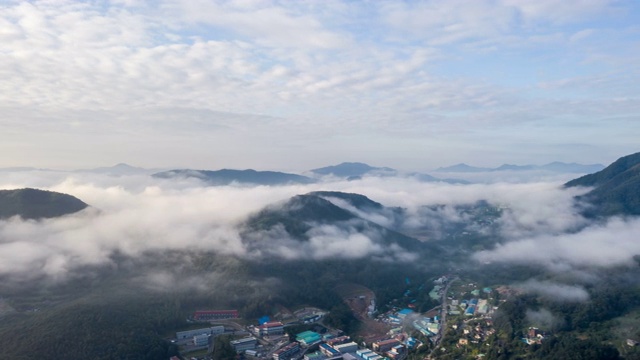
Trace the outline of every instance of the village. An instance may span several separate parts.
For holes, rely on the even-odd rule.
[[[348,336],[343,331],[326,325],[323,320],[328,312],[319,308],[305,307],[292,312],[285,311],[258,319],[257,323],[245,323],[236,310],[216,310],[196,311],[189,320],[195,325],[206,323],[210,326],[176,332],[173,342],[177,344],[185,358],[195,360],[210,359],[216,335],[231,335],[230,345],[237,357],[246,359],[301,360],[385,360],[404,360],[408,358],[430,359],[449,352],[461,352],[473,357],[482,358],[483,345],[488,345],[489,338],[496,333],[491,316],[511,290],[503,285],[497,288],[481,287],[473,282],[467,282],[454,275],[444,275],[428,283],[422,284],[416,289],[407,291],[399,298],[386,305],[384,313],[377,309],[375,295],[369,289],[353,284],[339,289],[344,300],[363,325],[355,338]],[[425,312],[416,310],[417,296],[426,290],[432,302],[437,305]],[[540,343],[544,338],[544,332],[536,328],[530,328],[522,342],[529,344]]]

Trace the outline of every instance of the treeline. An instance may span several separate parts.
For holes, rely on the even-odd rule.
[[[347,260],[264,262],[250,265],[252,277],[258,278],[266,274],[280,280],[268,297],[260,299],[250,299],[246,306],[246,317],[257,317],[267,314],[273,304],[277,303],[293,307],[306,304],[325,309],[330,309],[344,302],[335,291],[337,285],[345,283],[356,283],[370,288],[376,295],[378,305],[385,304],[395,298],[401,297],[406,288],[405,277],[425,281],[430,274],[424,270],[412,265],[397,263],[388,263],[367,259]]]
[[[589,288],[590,300],[583,302],[569,302],[542,298],[531,295],[522,295],[508,301],[501,305],[493,320],[498,334],[491,339],[492,345],[487,354],[487,358],[506,359],[524,357],[531,359],[615,359],[622,358],[614,345],[610,327],[606,322],[622,315],[640,306],[640,290],[635,286],[610,283]],[[533,325],[527,317],[527,310],[538,310],[547,309],[554,317],[552,328],[544,329],[548,334],[540,346],[536,344],[529,346],[523,344],[521,338],[525,337],[528,326]]]
[[[0,330],[0,346],[3,358],[12,359],[60,358],[69,359],[117,359],[164,360],[179,353],[174,345],[162,339],[161,334],[182,325],[184,320],[179,311],[172,302],[144,300],[144,302],[128,299],[122,302],[95,299],[89,302],[85,300],[74,302],[57,308],[26,316],[19,316],[12,319],[6,319]]]

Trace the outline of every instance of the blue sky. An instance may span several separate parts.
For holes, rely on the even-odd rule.
[[[637,150],[640,136],[640,5],[635,1],[582,0],[322,1],[147,1],[126,0],[86,2],[62,1],[0,1],[0,112],[0,167],[19,166],[70,168],[111,165],[122,161],[143,167],[242,168],[301,170],[352,160],[419,172],[464,161],[478,166],[497,166],[503,163],[541,164],[553,161],[607,163]]]

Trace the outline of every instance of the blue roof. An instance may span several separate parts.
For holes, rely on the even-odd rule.
[[[320,344],[320,348],[321,347],[325,349],[333,354],[337,354],[341,353],[328,345],[323,343],[324,344]]]
[[[414,311],[410,309],[406,308],[401,310],[397,313],[399,314],[406,315],[413,313]]]
[[[469,307],[465,310],[465,314],[472,314],[470,315],[474,314],[475,310],[475,307]]]

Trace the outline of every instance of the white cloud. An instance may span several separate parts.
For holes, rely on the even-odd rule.
[[[269,148],[280,167],[291,148],[303,148],[295,162],[298,169],[310,158],[318,159],[317,148],[331,149],[324,156],[333,159],[346,152],[374,158],[404,149],[395,159],[405,159],[420,153],[457,153],[477,156],[466,135],[481,148],[503,148],[505,135],[489,145],[481,131],[492,125],[523,138],[522,123],[557,124],[561,113],[586,119],[592,124],[612,114],[631,116],[638,111],[632,96],[621,105],[619,94],[635,93],[634,51],[626,42],[634,40],[633,30],[613,28],[604,36],[582,38],[581,45],[564,46],[581,31],[562,24],[577,24],[602,35],[602,27],[589,23],[592,14],[609,14],[610,2],[588,1],[571,4],[547,1],[541,3],[470,1],[404,3],[392,2],[366,3],[333,1],[320,4],[264,1],[218,2],[194,1],[153,3],[122,1],[101,4],[70,1],[54,2],[40,1],[3,3],[0,18],[1,55],[0,60],[0,107],[5,116],[0,131],[6,153],[19,154],[3,163],[34,161],[51,164],[61,160],[85,166],[91,159],[83,149],[92,144],[96,152],[117,162],[134,153],[148,165],[160,158],[178,161],[177,153],[201,165],[205,148],[221,153],[234,144],[247,150],[235,152],[229,163],[242,162],[256,166],[257,149]],[[552,99],[531,93],[529,85],[503,86],[503,79],[526,78],[536,51],[569,64],[587,59],[592,64],[613,64],[626,61],[629,72],[605,84],[586,83],[587,89],[600,89],[598,96],[574,102],[575,91],[562,91],[563,97]],[[525,64],[514,68],[494,63],[503,53]],[[194,113],[198,113],[198,127],[183,126],[186,120],[190,126]],[[588,75],[604,75],[601,70],[588,70]],[[540,82],[549,83],[559,80],[553,75]],[[185,141],[182,136],[197,137],[200,141]],[[49,136],[33,141],[33,137],[45,133]],[[529,29],[522,25],[525,21],[536,25]],[[491,74],[500,65],[499,78]]]
[[[546,281],[529,280],[525,282],[514,286],[526,292],[534,293],[549,299],[564,302],[583,302],[589,300],[589,294],[583,287],[555,283]]]
[[[562,324],[562,320],[555,316],[547,309],[543,308],[537,310],[527,309],[525,314],[527,320],[532,326],[541,328],[547,330],[553,330],[561,324]]]
[[[448,205],[437,215],[443,219],[460,220],[460,214],[452,210],[454,205],[470,204],[483,200],[510,207],[499,223],[505,235],[518,237],[567,231],[579,226],[583,221],[571,206],[571,199],[577,192],[564,190],[555,183],[454,185],[435,183],[421,183],[411,179],[393,178],[365,178],[359,181],[342,181],[299,186],[265,187],[207,187],[195,180],[162,180],[140,175],[114,177],[100,174],[39,172],[2,173],[5,181],[0,188],[36,187],[71,194],[92,205],[93,209],[62,218],[38,221],[14,219],[0,221],[0,273],[41,274],[63,278],[84,265],[111,264],[111,254],[117,252],[136,257],[155,251],[202,250],[255,259],[270,257],[293,259],[359,258],[369,256],[381,261],[415,261],[415,255],[396,245],[383,243],[379,230],[350,222],[329,225],[313,224],[306,242],[291,239],[282,226],[250,235],[243,241],[237,227],[251,215],[268,205],[284,201],[295,195],[326,189],[363,194],[387,206],[407,207],[409,218],[403,219],[405,226],[422,227],[431,219],[418,209],[425,205]],[[502,245],[493,252],[481,253],[478,257],[485,260],[514,259],[501,253],[529,240]],[[531,242],[531,249],[525,249],[523,257],[530,261],[548,259],[549,253]],[[570,260],[579,252],[558,251],[561,241],[548,246],[556,257],[548,261]],[[631,251],[612,248],[610,257],[606,252],[597,253],[605,263],[622,254],[629,260]],[[392,214],[367,214],[366,218],[384,225],[392,224]],[[337,200],[337,204],[358,213],[353,207]]]
[[[509,262],[544,265],[552,270],[565,271],[576,268],[588,267],[592,266],[602,268],[622,266],[633,264],[633,255],[640,255],[640,247],[636,240],[636,235],[640,227],[640,223],[637,219],[625,220],[613,218],[604,224],[598,224],[587,227],[577,232],[569,233],[550,233],[514,241],[506,242],[492,250],[483,251],[474,255],[478,261]]]

